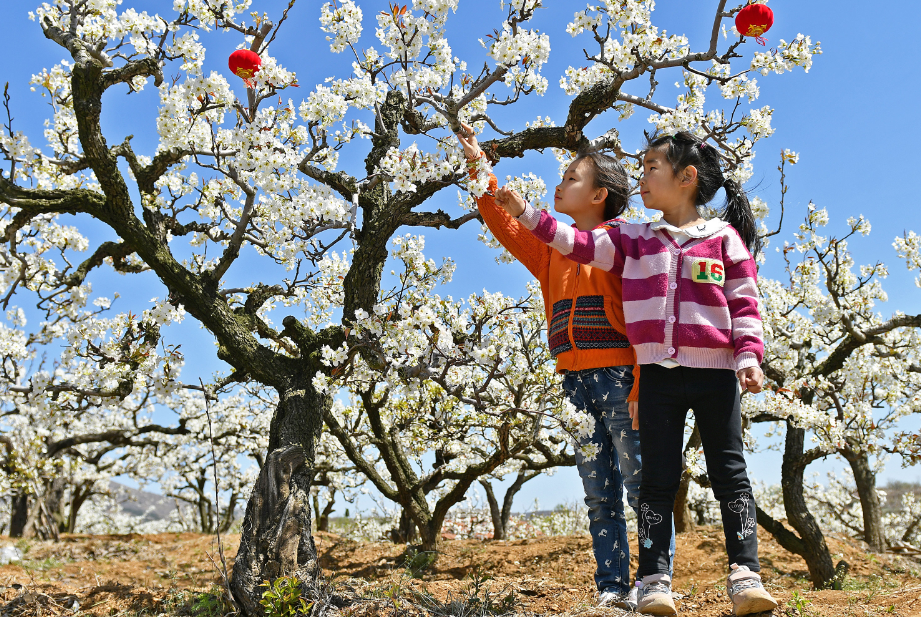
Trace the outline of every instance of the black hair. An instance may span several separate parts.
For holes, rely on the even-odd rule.
[[[754,257],[761,251],[762,241],[758,233],[753,213],[746,192],[739,183],[723,176],[719,155],[716,148],[689,132],[682,131],[672,135],[646,135],[647,143],[646,150],[654,149],[664,153],[676,175],[687,167],[693,165],[697,170],[697,193],[694,206],[702,206],[710,202],[721,187],[725,190],[726,200],[723,208],[719,213],[720,218],[730,223],[737,231]]]
[[[585,149],[578,151],[573,161],[574,164],[584,159],[590,161],[592,165],[593,183],[594,188],[607,188],[607,195],[603,215],[605,221],[617,218],[626,211],[629,201],[629,178],[623,167],[617,159],[611,156],[592,150]]]

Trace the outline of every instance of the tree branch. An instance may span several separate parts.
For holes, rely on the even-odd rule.
[[[815,376],[828,376],[841,368],[852,352],[864,345],[872,343],[879,344],[883,342],[879,336],[901,327],[912,327],[921,328],[921,314],[917,315],[902,315],[894,317],[882,324],[867,329],[863,331],[853,327],[849,328],[850,332],[841,342],[811,373]]]
[[[180,420],[178,427],[166,427],[154,424],[141,427],[135,430],[120,429],[74,436],[69,437],[53,443],[47,447],[46,456],[51,459],[59,452],[81,444],[105,442],[118,446],[132,445],[131,439],[144,434],[155,433],[167,435],[186,435],[192,433],[185,425],[185,420]]]
[[[346,431],[327,407],[324,415],[324,419],[329,430],[337,439],[345,451],[347,456],[385,497],[393,501],[398,501],[399,497],[398,491],[385,481],[377,472],[375,467],[355,446],[348,431]]]
[[[456,229],[468,222],[479,217],[479,212],[470,212],[456,219],[451,219],[451,216],[441,210],[434,212],[408,212],[403,216],[402,223],[409,226],[430,227],[439,228],[444,227],[452,229]]]
[[[800,538],[793,532],[788,529],[780,522],[775,520],[756,504],[758,524],[772,535],[782,547],[789,551],[799,555],[803,555],[805,551],[805,546]]]
[[[107,89],[112,86],[121,83],[126,83],[139,76],[148,77],[154,77],[155,86],[159,87],[163,81],[163,75],[158,61],[153,58],[143,58],[145,59],[130,62],[121,67],[110,70],[103,73],[102,80],[103,90]]]
[[[0,175],[0,200],[20,209],[9,226],[5,230],[4,241],[9,242],[18,230],[29,223],[34,217],[44,214],[67,213],[67,214],[86,213],[97,217],[105,205],[105,195],[85,189],[54,190],[38,189],[28,189],[19,187]]]
[[[352,195],[357,189],[358,183],[355,178],[343,172],[330,172],[311,165],[305,162],[301,162],[298,167],[300,171],[309,177],[331,188],[348,200],[352,200]]]
[[[74,272],[62,280],[62,284],[69,288],[81,285],[90,271],[104,263],[105,258],[112,258],[116,268],[124,272],[140,272],[144,269],[123,264],[125,258],[134,253],[134,249],[123,242],[114,242],[108,241],[101,244],[95,251],[92,256],[82,262]]]

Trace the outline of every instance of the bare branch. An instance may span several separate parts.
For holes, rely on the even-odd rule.
[[[649,98],[643,99],[626,93],[620,92],[617,97],[618,99],[650,110],[660,114],[665,114],[673,112],[674,110],[653,102]]]
[[[107,71],[103,73],[102,81],[104,90],[119,83],[127,83],[140,76],[145,77],[153,77],[155,85],[158,87],[163,83],[163,75],[158,61],[152,58],[147,58],[131,62],[121,67]]]
[[[403,216],[402,223],[409,226],[430,227],[439,228],[444,227],[452,229],[456,229],[466,223],[479,217],[478,212],[470,212],[456,219],[451,219],[451,216],[441,210],[434,212],[408,212]]]
[[[470,122],[475,122],[481,120],[485,120],[496,132],[505,136],[510,136],[515,133],[512,131],[504,131],[500,129],[490,117],[486,114],[476,114],[470,118]]]
[[[348,200],[352,200],[352,195],[357,189],[358,183],[356,179],[344,172],[330,172],[303,162],[297,168],[303,173],[309,177],[331,188]]]

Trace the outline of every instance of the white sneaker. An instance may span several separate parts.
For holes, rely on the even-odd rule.
[[[638,601],[638,595],[639,587],[633,586],[627,596],[626,601],[629,611],[635,611],[637,607]]]
[[[639,589],[637,600],[637,611],[643,614],[662,615],[676,615],[677,611],[671,595],[670,578],[667,574],[656,574],[643,577],[642,581],[636,582]]]
[[[733,603],[733,613],[738,616],[773,610],[779,605],[763,587],[759,574],[751,571],[747,566],[739,566],[733,562],[731,566],[731,572],[727,580],[727,591]]]
[[[606,607],[611,606],[631,611],[634,611],[636,607],[636,596],[637,598],[636,588],[632,588],[630,592],[626,594],[610,589],[604,591],[599,594],[596,607]]]

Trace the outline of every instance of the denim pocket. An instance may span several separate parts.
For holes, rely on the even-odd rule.
[[[633,378],[631,366],[609,366],[601,369],[604,374],[610,381],[615,382],[617,387],[624,387],[625,383],[629,383],[632,387]]]

